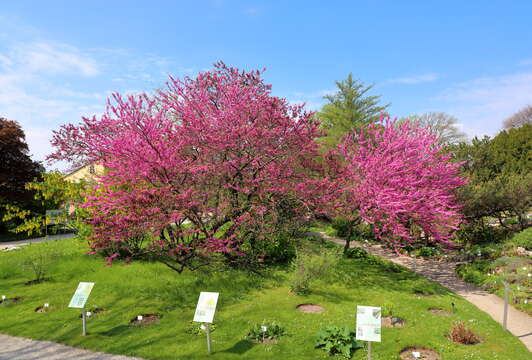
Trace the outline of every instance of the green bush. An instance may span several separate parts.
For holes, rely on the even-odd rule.
[[[338,237],[345,238],[346,238],[350,231],[350,221],[344,218],[335,218],[333,221],[332,226],[336,231]]]
[[[186,325],[185,330],[186,334],[197,335],[204,335],[206,331],[201,328],[202,324],[201,324],[197,322],[191,321]],[[216,325],[212,323],[210,325],[209,323],[210,332],[212,332],[216,330]]]
[[[461,225],[459,230],[455,234],[457,242],[464,244],[468,244],[472,245],[477,244],[498,243],[502,242],[508,238],[510,231],[507,229],[501,227],[489,226],[486,225],[481,222],[476,223],[465,224]]]
[[[298,295],[309,294],[312,282],[316,280],[324,277],[332,273],[333,268],[337,264],[339,256],[337,249],[329,249],[323,248],[317,253],[313,253],[302,251],[298,252],[293,262],[295,270],[291,280],[291,290]]]
[[[273,321],[264,321],[261,323],[254,324],[249,332],[246,337],[248,339],[257,342],[262,342],[265,340],[276,340],[285,335],[286,335],[285,328],[280,324]]]
[[[340,354],[347,358],[351,358],[356,350],[360,347],[356,340],[356,332],[345,327],[326,327],[318,331],[317,338],[315,345],[316,348],[320,348],[324,350],[330,355]]]
[[[418,254],[419,256],[426,257],[430,257],[435,256],[440,254],[440,250],[436,248],[432,247],[423,247],[419,249]]]
[[[336,231],[337,236],[345,239],[351,231],[351,238],[347,240],[354,240],[369,239],[373,238],[373,233],[370,225],[366,223],[360,223],[353,228],[349,220],[340,217],[333,220],[332,226]]]
[[[350,248],[344,255],[346,258],[361,259],[367,259],[371,256],[368,253],[368,252],[361,248],[355,247],[354,248]]]
[[[532,251],[532,227],[515,234],[511,239],[509,243],[511,246],[516,247],[522,247],[526,249],[527,250]]]

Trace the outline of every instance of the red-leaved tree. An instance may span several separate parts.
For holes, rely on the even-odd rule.
[[[347,218],[351,225],[355,227],[362,220],[373,225],[375,236],[397,248],[416,240],[415,230],[424,232],[426,239],[446,245],[453,245],[449,240],[461,221],[460,207],[455,198],[454,190],[467,182],[459,173],[460,164],[451,162],[451,155],[444,152],[437,139],[428,129],[409,122],[402,123],[386,119],[380,124],[371,124],[356,134],[349,134],[338,148],[336,153],[343,165],[338,176],[338,194],[331,206],[335,213]]]
[[[318,126],[311,113],[304,111],[302,106],[291,106],[283,99],[270,95],[270,85],[264,84],[259,71],[245,72],[217,63],[214,70],[181,80],[170,78],[166,88],[151,96],[146,94],[124,98],[115,94],[105,114],[100,117],[84,118],[80,125],[64,125],[55,133],[53,141],[56,151],[49,158],[53,160],[66,160],[79,164],[99,161],[107,170],[83,206],[89,208],[91,215],[88,220],[93,226],[92,249],[107,252],[111,259],[117,256],[147,256],[157,259],[178,272],[206,264],[213,254],[238,255],[243,238],[268,236],[282,220],[280,210],[289,201],[294,216],[306,216],[315,201],[307,201],[313,187],[318,188],[321,178],[312,179],[312,169],[316,166]]]

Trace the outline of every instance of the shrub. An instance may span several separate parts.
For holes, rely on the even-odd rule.
[[[28,283],[39,283],[45,281],[49,272],[50,268],[58,257],[60,256],[60,252],[51,244],[45,244],[37,250],[29,248],[28,247],[26,255],[23,260],[22,265],[25,271],[33,274],[31,281]]]
[[[323,248],[317,253],[306,253],[303,251],[298,252],[294,261],[295,272],[294,272],[291,283],[291,290],[298,295],[309,294],[311,283],[316,280],[330,274],[334,266],[338,260],[338,254],[336,249],[327,249]]]
[[[449,334],[449,338],[452,342],[468,345],[473,345],[479,343],[481,340],[479,336],[475,334],[472,330],[467,327],[463,321],[454,324]]]
[[[351,225],[349,220],[344,218],[335,218],[333,221],[332,226],[336,231],[338,237],[344,238],[349,234]]]
[[[418,252],[419,256],[426,257],[430,257],[435,256],[440,254],[440,250],[436,248],[432,247],[422,247]]]
[[[351,358],[356,350],[360,347],[356,340],[356,332],[345,327],[326,327],[318,331],[317,338],[315,345],[316,348],[320,348],[324,350],[330,355],[340,354],[347,358]]]
[[[343,255],[347,258],[362,259],[367,259],[371,256],[365,250],[361,248],[356,247],[355,248],[351,248]]]
[[[205,332],[200,323],[192,321],[191,321],[186,325],[185,330],[186,334],[196,335],[203,335]],[[214,324],[209,324],[210,331],[212,332],[216,330],[216,325]]]
[[[508,238],[509,230],[504,228],[491,226],[487,226],[482,222],[474,222],[469,224],[462,224],[459,229],[455,234],[457,242],[464,244],[468,244],[472,245],[475,244],[498,243],[503,241]]]
[[[517,247],[522,247],[526,249],[527,250],[532,251],[532,227],[515,234],[512,238],[509,243],[510,246]]]
[[[264,321],[261,323],[255,323],[245,338],[257,342],[263,342],[266,340],[276,340],[285,335],[286,335],[285,328],[281,325],[273,321]]]

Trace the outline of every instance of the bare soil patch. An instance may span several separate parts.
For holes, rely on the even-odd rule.
[[[406,323],[406,320],[402,318],[398,317],[388,316],[389,317],[384,317],[381,319],[381,323],[383,327],[391,328],[394,327],[404,327]]]
[[[12,303],[17,303],[22,301],[24,299],[21,297],[15,297],[13,298],[6,298],[5,300],[1,300],[0,298],[0,304],[7,304],[5,305]]]
[[[440,355],[434,350],[422,347],[408,347],[403,349],[400,355],[400,359],[405,360],[441,360]],[[415,358],[413,352],[418,352],[420,356]]]
[[[130,325],[135,326],[144,326],[154,324],[159,322],[161,317],[157,314],[141,314],[142,318],[140,320],[138,316],[137,316],[130,321]]]
[[[325,309],[323,306],[315,304],[301,304],[297,306],[296,305],[296,309],[302,312],[307,313],[320,313],[324,311]]]
[[[44,313],[52,311],[52,309],[50,307],[40,306],[35,309],[35,312],[40,313]]]
[[[435,314],[445,316],[449,316],[453,314],[452,312],[441,308],[429,308],[428,311]]]

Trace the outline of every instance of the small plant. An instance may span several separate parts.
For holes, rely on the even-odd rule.
[[[440,254],[440,253],[439,249],[432,247],[423,247],[418,251],[418,255],[424,257],[432,257]]]
[[[352,248],[351,248],[343,255],[347,258],[360,259],[365,259],[369,258],[369,254],[364,249],[356,247]]]
[[[463,321],[454,324],[449,334],[449,338],[452,342],[468,345],[473,345],[481,342],[481,340],[479,336],[475,334],[472,330],[467,327]]]
[[[291,283],[291,290],[298,295],[304,295],[309,293],[311,284],[313,281],[326,276],[331,272],[338,259],[338,253],[334,250],[322,249],[318,254],[312,253],[298,252],[294,261],[295,272],[294,272]]]
[[[351,358],[356,350],[360,347],[356,340],[356,332],[346,327],[326,327],[318,331],[317,338],[315,345],[316,348],[320,348],[324,350],[330,355],[340,354],[347,358]]]
[[[262,323],[258,323],[254,324],[250,331],[246,336],[247,339],[257,343],[271,342],[277,340],[286,334],[285,328],[277,322],[271,321],[263,321]]]
[[[30,251],[35,249],[29,249],[29,250],[22,264],[24,269],[28,272],[33,274],[33,278],[25,284],[30,285],[40,283],[46,280],[50,269],[56,258],[60,255],[58,251],[49,244],[46,244],[39,249],[39,251]]]
[[[201,335],[205,334],[205,329],[201,326],[204,325],[197,322],[191,321],[186,325],[185,330],[186,334],[197,335]],[[210,332],[212,332],[216,330],[216,326],[214,323],[210,323],[212,324],[209,324]]]

